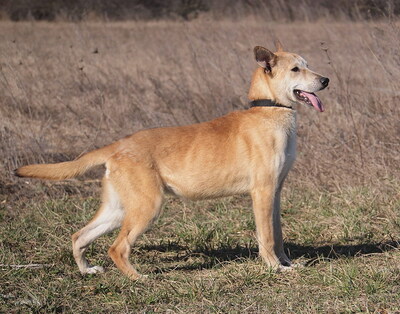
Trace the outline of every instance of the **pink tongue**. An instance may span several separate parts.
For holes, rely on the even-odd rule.
[[[323,112],[324,110],[322,103],[318,97],[314,94],[309,93],[304,91],[301,91],[301,95],[308,98],[312,104],[314,108],[320,112]]]

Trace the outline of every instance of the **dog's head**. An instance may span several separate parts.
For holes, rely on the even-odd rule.
[[[264,83],[268,85],[270,97],[273,97],[275,101],[283,105],[290,106],[294,104],[306,104],[312,106],[320,112],[325,111],[321,101],[314,93],[327,87],[329,83],[329,79],[314,72],[309,69],[306,61],[299,55],[292,53],[284,52],[279,42],[277,45],[278,51],[274,53],[263,47],[257,45],[254,49],[255,58],[257,62],[263,69],[264,78],[260,78]]]

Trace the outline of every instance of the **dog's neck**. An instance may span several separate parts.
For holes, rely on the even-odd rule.
[[[259,67],[253,74],[251,84],[248,95],[248,98],[251,100],[250,105],[255,106],[284,107],[291,108],[291,106],[286,104],[282,104],[274,93],[272,88],[270,88],[271,83],[270,82],[272,78],[267,74],[265,73],[263,68]],[[269,102],[265,102],[266,99]],[[278,105],[272,105],[276,103]]]
[[[282,108],[293,109],[292,107],[283,105],[269,99],[257,99],[259,100],[254,100],[249,103],[250,107],[277,107]]]

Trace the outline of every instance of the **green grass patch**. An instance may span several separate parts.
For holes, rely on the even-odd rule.
[[[133,282],[123,276],[115,267],[107,255],[107,250],[115,237],[115,233],[99,238],[87,252],[91,263],[104,266],[108,272],[101,275],[81,276],[72,257],[70,235],[83,226],[91,217],[99,205],[98,199],[73,197],[49,200],[33,199],[25,202],[3,203],[0,208],[1,225],[0,282],[0,312],[164,312],[168,310],[175,312],[293,312],[297,313],[324,312],[400,311],[400,253],[399,202],[395,193],[377,194],[365,187],[330,193],[305,190],[285,191],[283,201],[283,225],[286,247],[293,261],[307,265],[293,271],[278,273],[266,267],[258,256],[250,199],[246,197],[235,197],[217,200],[185,203],[174,198],[168,198],[162,215],[152,228],[137,242],[132,251],[131,260],[142,273],[149,275],[147,279]],[[17,268],[12,265],[26,265],[40,263],[39,267]]]

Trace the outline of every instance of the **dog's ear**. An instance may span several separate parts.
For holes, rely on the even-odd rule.
[[[280,42],[278,38],[277,37],[274,41],[277,52],[281,52],[284,51],[282,43]]]
[[[274,53],[265,48],[260,46],[255,46],[254,51],[255,58],[258,64],[265,69],[266,72],[271,72],[271,68],[275,65],[276,61],[276,57]]]

